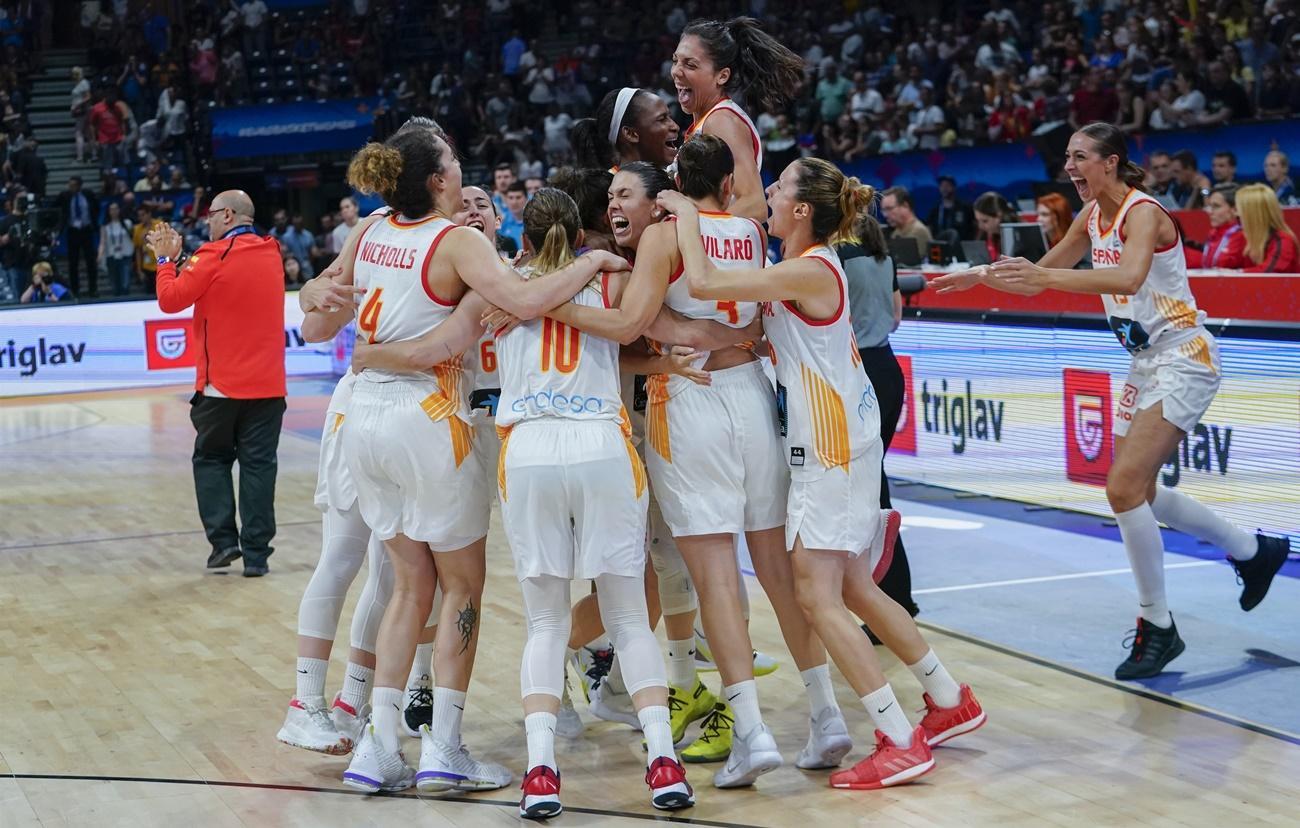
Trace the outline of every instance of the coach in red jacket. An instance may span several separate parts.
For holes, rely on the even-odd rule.
[[[176,261],[182,250],[181,236],[167,224],[149,233],[148,241],[158,255],[157,294],[163,312],[179,312],[193,306],[193,347],[197,356],[196,392],[191,401],[191,418],[197,433],[192,461],[199,513],[212,549],[207,567],[224,567],[243,555],[245,577],[264,576],[275,530],[274,503],[278,445],[286,397],[283,266],[278,241],[258,235],[253,227],[254,205],[246,193],[232,189],[214,197],[208,216],[209,242],[199,247],[178,272]],[[238,529],[231,468],[237,460],[240,466],[239,509],[243,525]]]

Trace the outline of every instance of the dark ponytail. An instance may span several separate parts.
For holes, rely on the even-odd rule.
[[[636,161],[620,167],[620,173],[631,173],[636,175],[641,181],[649,199],[654,200],[660,191],[676,189],[672,180],[664,170],[648,162]]]
[[[752,17],[738,17],[724,23],[716,20],[696,20],[683,29],[683,37],[689,35],[697,37],[708,53],[715,69],[731,68],[731,75],[724,88],[728,95],[741,98],[747,106],[759,109],[780,109],[792,98],[803,80],[803,60],[762,29]]]
[[[1118,157],[1117,177],[1127,185],[1143,192],[1147,192],[1145,185],[1146,173],[1141,167],[1129,159],[1126,135],[1122,130],[1112,124],[1101,122],[1091,122],[1078,130],[1093,142],[1095,151],[1103,158],[1114,156]]]

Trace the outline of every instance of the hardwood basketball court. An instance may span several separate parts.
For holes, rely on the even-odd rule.
[[[276,539],[270,577],[255,580],[204,571],[207,548],[195,510],[189,459],[193,437],[184,388],[0,401],[0,619],[0,826],[516,825],[517,787],[478,796],[360,796],[339,781],[348,760],[288,748],[274,740],[292,690],[297,603],[319,551],[320,517],[312,504],[318,444],[292,429],[323,418],[324,400],[292,396],[281,446]],[[629,729],[595,720],[576,702],[588,726],[581,738],[556,745],[564,779],[565,825],[630,825],[649,819],[704,825],[798,825],[1197,826],[1294,825],[1300,810],[1300,738],[961,634],[927,626],[926,633],[955,676],[974,685],[991,719],[984,729],[936,750],[937,769],[918,784],[872,793],[828,789],[825,774],[795,770],[792,760],[807,734],[807,710],[799,677],[789,661],[759,684],[764,711],[789,764],[747,791],[721,791],[711,787],[712,766],[687,766],[699,805],[673,819],[653,811],[648,803],[640,738]],[[465,721],[466,741],[478,756],[500,761],[519,774],[526,753],[518,695],[518,668],[525,627],[509,553],[494,516],[479,657]],[[870,725],[856,698],[838,676],[839,699],[857,743],[851,761],[869,751]],[[753,583],[755,646],[785,656],[774,618]],[[919,709],[921,692],[906,669],[878,647],[902,703]],[[329,693],[341,681],[351,600],[330,671]],[[409,741],[407,758],[415,762],[419,744]]]

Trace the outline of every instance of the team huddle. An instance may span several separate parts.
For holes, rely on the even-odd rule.
[[[736,553],[741,536],[807,691],[810,733],[794,764],[826,771],[833,788],[874,789],[906,783],[935,768],[934,746],[983,726],[987,716],[969,687],[952,678],[905,610],[878,588],[899,531],[899,513],[881,508],[881,409],[854,342],[846,274],[835,249],[872,205],[875,191],[820,159],[795,160],[764,192],[758,134],[743,108],[788,98],[801,76],[801,60],[744,18],[688,25],[672,59],[680,104],[695,119],[682,142],[662,100],[646,90],[617,89],[573,132],[580,163],[533,196],[523,211],[525,254],[514,264],[499,257],[494,242],[499,218],[486,192],[463,184],[455,152],[435,122],[418,118],[357,154],[348,171],[353,187],[382,197],[387,207],[356,225],[335,265],[301,291],[305,337],[322,342],[355,318],[359,337],[351,368],[331,397],[322,445],[316,504],[324,511],[322,557],[300,606],[297,689],[278,739],[301,748],[353,756],[342,780],[360,790],[472,791],[504,788],[515,773],[471,755],[460,736],[480,628],[491,500],[497,498],[528,622],[519,678],[528,754],[522,773],[521,817],[546,818],[562,812],[555,735],[574,736],[584,727],[568,696],[568,670],[576,672],[591,713],[642,732],[651,805],[664,811],[691,807],[696,799],[682,763],[717,763],[715,787],[747,787],[786,761],[762,715],[755,678],[773,667],[749,640],[747,596]],[[1127,343],[1144,383],[1125,426],[1146,436],[1150,411],[1173,430],[1194,426],[1217,389],[1217,355],[1183,280],[1176,304],[1148,298],[1131,250],[1147,243],[1146,270],[1165,280],[1166,228],[1149,199],[1124,197],[1117,217],[1107,198],[1127,157],[1086,127],[1071,140],[1071,173],[1099,216],[1077,232],[1096,249],[1119,242],[1113,281],[1093,287],[1146,339]],[[1241,533],[1183,494],[1148,492],[1146,445],[1129,440],[1132,482],[1110,492],[1144,601],[1158,585],[1157,609],[1143,608],[1129,673],[1151,676],[1182,650],[1159,584],[1142,591],[1151,556],[1134,556],[1130,534],[1148,545],[1162,498],[1223,542],[1256,604],[1286,554],[1285,545]],[[324,699],[325,670],[347,589],[368,556],[367,582],[354,617],[346,680],[331,704]],[[1040,291],[1056,271],[1015,260],[941,279],[946,290],[982,283],[1020,292]],[[874,751],[841,770],[854,744],[832,686],[828,657],[852,687],[874,725]],[[886,680],[862,622],[909,668],[922,688],[925,714],[913,725]],[[402,731],[421,740],[417,768],[404,759]],[[572,580],[592,581],[595,590],[572,604]],[[717,695],[700,678],[705,666],[721,674]],[[768,261],[768,234],[781,241],[781,262]],[[668,643],[666,659],[653,632],[662,617]],[[1163,326],[1139,316],[1165,312]]]

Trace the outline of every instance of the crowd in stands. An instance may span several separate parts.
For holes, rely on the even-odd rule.
[[[101,179],[80,184],[82,195],[45,193],[45,166],[24,115],[31,73],[39,68],[39,16],[47,4],[0,0],[0,99],[4,226],[32,197],[58,201],[69,259],[67,285],[79,297],[101,292],[93,276],[104,275],[104,294],[152,290],[153,266],[143,238],[155,221],[174,221],[196,245],[204,236],[209,165],[205,122],[209,108],[339,98],[366,98],[380,139],[412,114],[432,115],[451,133],[470,170],[487,179],[500,166],[517,179],[516,202],[572,157],[569,130],[609,88],[634,84],[657,92],[681,121],[669,75],[670,58],[683,27],[693,18],[753,14],[805,60],[805,78],[801,94],[784,109],[755,112],[770,172],[802,154],[848,163],[877,154],[1020,141],[1094,120],[1111,121],[1157,145],[1161,131],[1300,114],[1300,3],[1295,0],[1206,0],[1193,4],[1147,0],[991,0],[963,3],[810,0],[794,3],[665,0],[658,4],[587,0],[442,0],[333,0],[328,10],[271,11],[263,0],[219,0],[142,4],[118,0],[82,3],[81,29],[89,60],[72,73],[68,120],[79,157],[97,161]],[[271,230],[285,242],[287,283],[309,279],[330,257],[347,208],[312,219],[277,213]],[[1152,158],[1152,184],[1171,207],[1201,207],[1210,183],[1192,158]],[[991,236],[974,207],[962,213],[941,205],[932,217],[962,237]],[[17,276],[11,251],[0,250],[10,294],[17,297],[30,284],[27,260]],[[1266,176],[1283,205],[1295,198],[1281,155]],[[89,220],[80,212],[89,195],[96,201]]]

